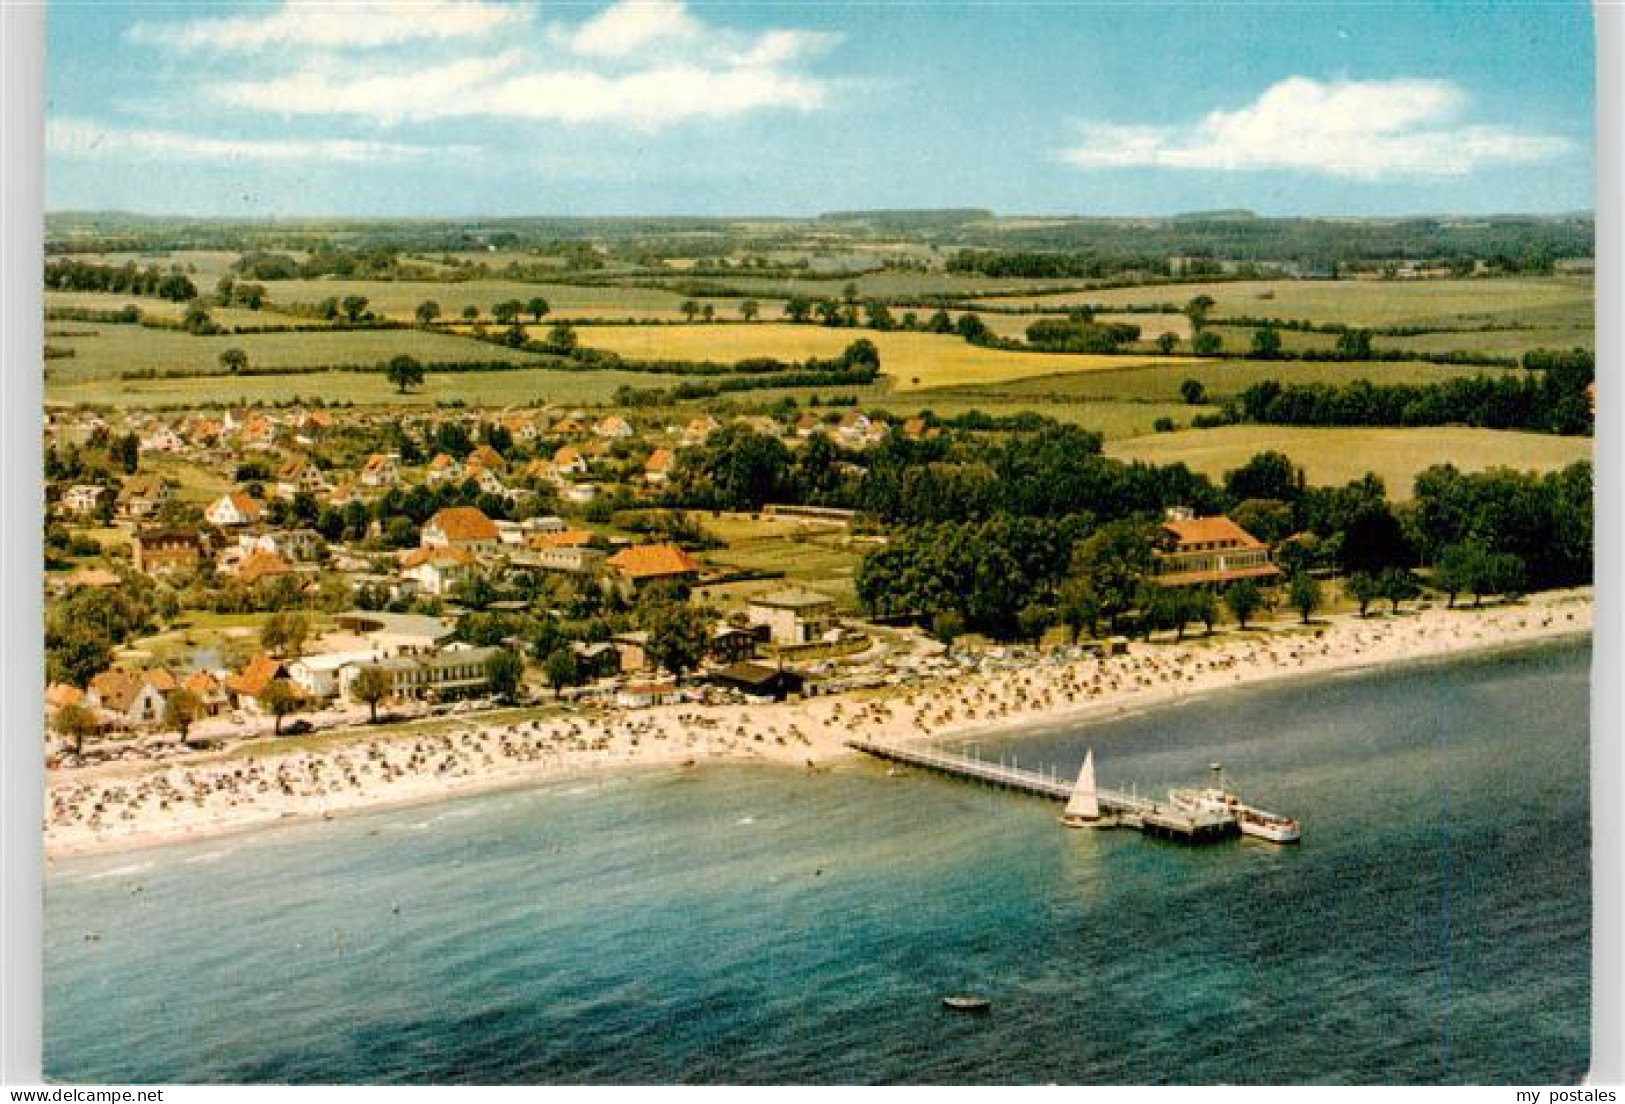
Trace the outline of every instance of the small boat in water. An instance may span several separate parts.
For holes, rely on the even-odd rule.
[[[969,1013],[985,1013],[991,1010],[991,1001],[987,998],[970,995],[949,995],[942,998],[943,1005],[953,1011]]]
[[[1115,817],[1103,815],[1099,806],[1091,748],[1086,753],[1076,784],[1060,819],[1061,823],[1069,827],[1091,827],[1102,828],[1115,826],[1117,822]]]
[[[1209,787],[1197,790],[1171,790],[1169,796],[1173,807],[1184,813],[1215,813],[1224,814],[1234,818],[1242,834],[1274,843],[1295,843],[1301,840],[1301,827],[1296,819],[1248,805],[1226,787],[1221,763],[1210,764],[1215,780]]]

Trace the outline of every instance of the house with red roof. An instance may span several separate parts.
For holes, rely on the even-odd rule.
[[[1244,578],[1267,584],[1276,580],[1282,572],[1270,561],[1269,547],[1225,516],[1195,518],[1187,511],[1176,510],[1163,522],[1162,529],[1171,544],[1156,553],[1156,583],[1166,587],[1195,586],[1223,586]]]

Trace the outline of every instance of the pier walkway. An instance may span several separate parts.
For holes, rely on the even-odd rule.
[[[1004,764],[933,749],[853,738],[845,741],[846,746],[884,760],[1059,801],[1067,801],[1074,789],[1073,781]],[[1217,813],[1194,813],[1176,809],[1130,793],[1103,788],[1095,790],[1097,802],[1106,819],[1102,826],[1134,827],[1148,834],[1188,842],[1206,842],[1236,835],[1240,828],[1234,817]]]

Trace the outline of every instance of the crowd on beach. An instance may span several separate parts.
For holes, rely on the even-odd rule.
[[[617,767],[692,767],[706,761],[759,761],[819,769],[849,752],[844,741],[857,737],[880,742],[950,736],[1115,712],[1255,681],[1440,655],[1591,631],[1592,597],[1588,590],[1539,594],[1520,604],[1480,610],[1429,608],[1394,616],[1338,617],[1304,627],[1286,625],[1134,647],[1119,655],[1004,650],[969,659],[951,672],[883,688],[776,703],[703,706],[687,703],[636,710],[611,708],[498,723],[469,718],[431,728],[408,726],[301,750],[251,756],[226,753],[158,763],[121,763],[48,773],[44,828],[48,855],[53,856],[187,839],[294,818],[327,816],[369,807],[423,801]]]

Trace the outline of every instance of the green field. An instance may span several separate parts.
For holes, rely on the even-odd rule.
[[[1378,384],[1423,383],[1508,370],[1471,366],[1400,362],[1355,363],[1230,361],[1205,359],[1170,367],[1163,365],[1098,370],[1008,381],[993,385],[974,385],[934,391],[930,397],[979,398],[1008,402],[1045,403],[1070,403],[1101,400],[1171,402],[1182,399],[1180,388],[1185,379],[1197,379],[1213,400],[1238,395],[1249,386],[1272,378],[1288,384],[1346,384],[1360,378]]]
[[[450,335],[407,330],[299,332],[197,336],[182,332],[127,325],[60,323],[61,328],[96,336],[50,338],[51,345],[73,350],[73,357],[51,360],[47,389],[95,380],[117,380],[121,373],[144,370],[191,372],[218,372],[220,353],[229,348],[240,348],[248,355],[250,367],[293,367],[379,364],[398,354],[409,354],[425,362],[495,362],[521,364],[544,362],[537,355]]]
[[[500,280],[475,280],[462,282],[313,279],[271,281],[264,283],[274,304],[315,303],[327,298],[360,295],[369,299],[369,310],[386,317],[409,320],[420,303],[431,300],[438,303],[445,319],[457,318],[466,306],[475,305],[487,316],[493,304],[514,299],[522,303],[539,296],[549,303],[553,317],[564,318],[601,317],[681,318],[680,305],[690,297],[671,291],[644,288],[596,287]],[[695,299],[699,302],[712,302],[725,316],[735,316],[735,301]]]
[[[1592,457],[1592,438],[1455,427],[1401,428],[1309,428],[1238,425],[1121,440],[1108,444],[1106,454],[1120,460],[1140,460],[1161,464],[1180,462],[1216,480],[1263,451],[1281,451],[1303,468],[1310,484],[1341,485],[1373,471],[1382,479],[1391,498],[1410,499],[1416,474],[1429,466],[1447,461],[1468,472],[1503,466],[1521,470],[1550,471]]]
[[[92,292],[71,292],[47,290],[43,293],[45,309],[49,311],[54,308],[85,309],[100,311],[117,311],[129,305],[137,306],[145,317],[181,320],[188,304],[157,298],[114,293]],[[256,311],[240,307],[225,308],[209,307],[209,316],[222,326],[264,326],[298,324],[311,325],[315,320],[299,318],[268,308]],[[46,329],[79,328],[83,324],[70,321],[47,320]]]
[[[1009,352],[970,345],[956,335],[903,332],[878,332],[816,326],[773,325],[741,326],[594,327],[580,331],[583,344],[638,359],[734,362],[750,357],[771,357],[788,361],[834,357],[860,337],[873,341],[880,353],[883,374],[892,378],[898,391],[993,382],[1071,372],[1115,369],[1134,364],[1182,365],[1191,362],[1186,358],[1130,357]]]
[[[1365,326],[1438,324],[1443,325],[1517,321],[1550,327],[1559,316],[1578,329],[1589,327],[1593,313],[1593,281],[1580,277],[1555,277],[1543,279],[1416,280],[1404,281],[1348,280],[1292,280],[1246,281],[1122,288],[998,302],[1008,305],[1031,305],[1061,309],[1081,303],[1114,304],[1184,303],[1199,294],[1214,298],[1213,317],[1241,316],[1301,319]]]
[[[624,385],[636,388],[671,387],[687,378],[662,374],[603,371],[578,372],[539,368],[429,374],[425,384],[402,396],[376,372],[328,372],[294,375],[222,376],[141,380],[94,379],[77,383],[48,383],[46,398],[49,403],[136,407],[226,405],[287,402],[300,399],[381,407],[431,405],[459,400],[472,406],[499,407],[536,403],[601,404],[610,402],[616,389]]]

